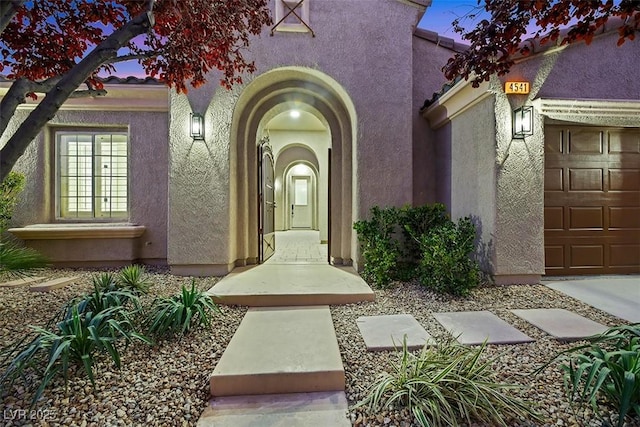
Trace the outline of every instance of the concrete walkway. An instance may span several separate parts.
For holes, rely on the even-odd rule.
[[[324,262],[317,232],[290,232],[284,237],[278,235],[276,243],[276,255],[263,265],[235,270],[208,291],[218,303],[270,307],[249,310],[211,376],[212,399],[198,422],[199,426],[231,427],[268,426],[350,426],[346,417],[347,403],[344,391],[344,372],[328,305],[374,300],[375,294],[353,269],[333,267]],[[548,286],[630,322],[640,322],[640,276],[593,278],[544,282]],[[454,313],[433,313],[434,318],[463,344],[474,345],[484,342],[516,344],[533,340],[489,311]],[[422,343],[430,341],[428,333],[410,316],[399,313],[390,316],[360,317],[358,323],[369,351],[397,348],[396,338],[413,334],[410,339]],[[557,309],[511,310],[518,316],[561,341],[581,339],[604,330],[604,326],[565,310]],[[296,235],[303,237],[296,241]]]
[[[630,275],[628,276],[601,276],[597,277],[589,276],[581,278],[577,277],[555,280],[551,277],[541,282],[547,286],[624,320],[634,323],[640,322],[640,275]]]

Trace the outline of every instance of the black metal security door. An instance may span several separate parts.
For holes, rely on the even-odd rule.
[[[259,227],[258,234],[260,264],[269,259],[275,253],[275,208],[274,185],[274,161],[271,147],[269,144],[269,138],[265,137],[260,142],[258,146],[258,191]]]

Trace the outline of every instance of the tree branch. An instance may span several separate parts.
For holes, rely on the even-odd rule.
[[[41,103],[37,105],[15,132],[0,151],[0,182],[5,178],[32,141],[36,138],[45,124],[53,118],[62,105],[80,85],[86,81],[99,67],[117,56],[117,51],[137,36],[146,32],[154,22],[154,18],[152,12],[144,12],[128,22],[111,34],[61,78],[54,88],[49,91]]]
[[[130,55],[120,56],[112,59],[112,60],[105,62],[105,64],[112,64],[129,61],[131,60],[142,59],[150,58],[155,56],[158,54],[155,52],[148,52],[150,53]]]
[[[18,8],[27,0],[14,0],[10,1],[0,1],[0,34],[4,31],[13,17],[17,12]]]
[[[68,99],[88,97],[102,97],[107,95],[107,91],[103,89],[91,89],[87,90],[77,90],[73,92],[69,95]]]
[[[26,102],[26,95],[31,92],[32,85],[30,81],[24,78],[17,79],[19,80],[14,81],[6,94],[2,99],[0,103],[0,135],[2,135],[6,129],[11,118],[14,114],[18,106]]]

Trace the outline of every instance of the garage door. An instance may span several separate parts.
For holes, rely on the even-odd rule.
[[[582,127],[547,125],[545,129],[545,210],[544,214],[546,275],[612,274],[640,273],[640,129]]]

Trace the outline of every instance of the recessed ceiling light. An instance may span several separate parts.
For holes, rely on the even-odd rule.
[[[290,113],[290,117],[296,119],[300,117],[300,111],[296,110],[291,110]]]

